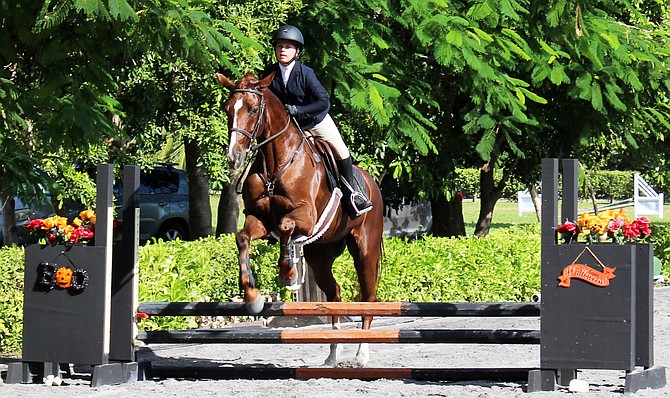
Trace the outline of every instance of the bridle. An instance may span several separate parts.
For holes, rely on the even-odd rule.
[[[290,123],[292,119],[289,117],[286,126],[276,134],[270,136],[262,142],[255,145],[252,145],[256,139],[261,126],[266,106],[264,95],[261,91],[252,89],[234,89],[231,93],[251,93],[260,96],[261,102],[258,119],[257,119],[253,129],[251,132],[235,127],[230,130],[232,132],[241,134],[249,139],[249,144],[245,152],[254,152],[268,143],[274,140],[287,131]]]
[[[260,148],[276,139],[287,131],[293,118],[289,117],[287,123],[282,130],[275,134],[271,135],[266,139],[256,145],[252,145],[256,139],[261,128],[262,122],[265,114],[266,104],[263,92],[255,89],[234,89],[231,93],[250,93],[259,96],[261,102],[258,117],[251,132],[240,128],[234,127],[230,129],[231,133],[241,134],[249,139],[249,143],[246,149],[246,153],[252,152],[251,159],[254,159]],[[300,145],[291,158],[276,175],[271,182],[268,178],[269,175],[265,158],[263,158],[263,164],[264,172],[263,179],[265,180],[266,192],[269,197],[273,197],[274,186],[281,176],[295,160],[298,154],[303,147],[306,139],[303,133]],[[245,179],[254,160],[250,160],[236,185],[238,193],[241,193],[240,188],[241,182]]]
[[[252,131],[250,132],[246,130],[235,127],[231,128],[231,133],[238,133],[243,135],[249,139],[249,144],[246,149],[246,153],[252,151],[252,145],[255,140],[257,136],[261,126],[266,104],[263,93],[260,91],[252,89],[234,89],[231,93],[250,93],[255,94],[259,96],[261,101],[259,116],[255,123]]]

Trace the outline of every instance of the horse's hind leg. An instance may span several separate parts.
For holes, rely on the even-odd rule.
[[[376,293],[379,271],[379,264],[381,253],[381,234],[370,236],[364,239],[360,237],[364,234],[359,232],[351,235],[347,240],[347,246],[353,258],[360,287],[360,301],[365,302],[376,302]],[[368,343],[360,343],[356,356],[356,361],[359,366],[365,366],[369,361],[369,347]],[[373,316],[366,316],[362,318],[362,329],[368,331],[371,327]]]
[[[332,265],[335,260],[343,250],[343,246],[340,243],[332,245],[309,245],[304,247],[304,253],[305,259],[313,273],[316,282],[318,286],[325,294],[328,302],[341,302],[340,288],[332,274]],[[337,365],[342,352],[342,346],[336,343],[331,343],[329,354],[324,363],[324,366],[333,367]],[[331,317],[332,328],[335,330],[340,330],[340,316]]]

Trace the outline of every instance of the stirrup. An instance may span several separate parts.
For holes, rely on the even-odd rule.
[[[373,209],[373,205],[370,202],[367,197],[360,192],[356,191],[353,191],[350,196],[349,200],[353,211],[354,211],[356,217],[368,212]],[[359,199],[359,203],[357,205],[357,199]],[[360,205],[363,207],[359,208],[359,206]]]
[[[341,177],[340,181],[344,186],[349,193],[350,191],[349,202],[351,209],[350,209],[353,214],[353,219],[373,209],[373,205],[369,200],[363,193],[358,190],[354,189],[345,178]],[[364,206],[360,209],[356,203],[357,198],[362,200],[361,206]]]

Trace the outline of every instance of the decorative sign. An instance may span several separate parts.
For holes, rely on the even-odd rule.
[[[587,246],[575,259],[572,263],[564,268],[561,275],[558,278],[560,282],[559,282],[558,286],[567,288],[570,287],[571,279],[574,278],[579,279],[596,286],[603,287],[609,286],[610,280],[616,277],[614,273],[616,269],[615,267],[606,267],[591,250]],[[578,263],[577,262],[585,251],[588,251],[601,267],[602,271],[599,271],[587,265]]]
[[[69,258],[65,251],[61,251],[53,261],[43,261],[38,264],[37,271],[37,278],[35,282],[35,290],[47,292],[55,288],[62,289],[68,289],[71,294],[79,294],[88,286],[89,278],[87,271],[76,266],[74,262]],[[70,265],[59,266],[56,260],[63,255],[68,261]]]

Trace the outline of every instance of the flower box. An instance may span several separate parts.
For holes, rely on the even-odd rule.
[[[653,313],[653,246],[649,244],[593,244],[573,243],[557,245],[542,245],[542,273],[541,308],[542,314],[553,314],[541,317],[541,367],[548,369],[613,369],[631,371],[637,366],[652,366],[653,327],[651,323]]]
[[[109,322],[111,279],[105,263],[106,248],[101,246],[65,245],[31,245],[26,248],[24,286],[24,320],[22,361],[27,362],[47,362],[85,364],[95,365],[107,363],[109,352]],[[49,289],[42,281],[43,274],[40,268],[45,263],[55,264],[55,268],[65,268],[85,270],[88,278],[86,285],[83,289],[62,288],[55,286]]]

